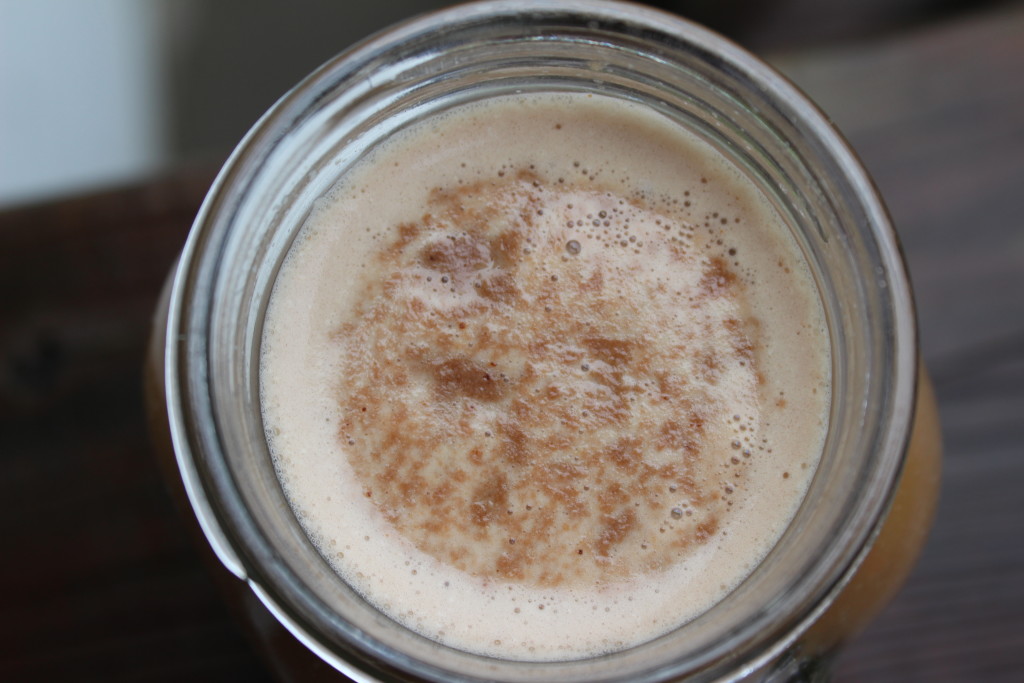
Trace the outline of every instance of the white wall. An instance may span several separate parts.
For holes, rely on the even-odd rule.
[[[149,174],[165,163],[162,76],[158,3],[152,0],[0,0],[0,205],[17,204],[85,190]]]

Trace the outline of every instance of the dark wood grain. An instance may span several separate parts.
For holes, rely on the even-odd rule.
[[[156,296],[213,175],[207,170],[194,170],[139,187],[0,214],[0,502],[0,533],[5,549],[0,575],[5,594],[0,607],[0,678],[7,680],[269,680],[226,611],[170,503],[151,451],[145,426],[141,377],[144,349]]]
[[[0,535],[6,548],[0,566],[0,678],[7,680],[271,680],[226,610],[170,502],[146,436],[140,373],[150,317],[161,283],[180,246],[213,173],[206,168],[182,170],[165,179],[122,190],[0,213]],[[774,62],[814,97],[842,128],[878,182],[903,239],[917,295],[924,353],[936,380],[946,444],[943,498],[932,538],[906,588],[871,627],[839,656],[837,681],[1024,681],[1024,117],[1024,8],[1019,5],[882,40],[778,56]]]
[[[936,525],[921,561],[904,590],[875,623],[839,658],[837,681],[1024,681],[1024,296],[1024,10],[1020,6],[881,42],[778,58],[777,63],[831,115],[859,153],[885,197],[903,242],[917,298],[922,350],[935,379],[945,439],[943,490]]]

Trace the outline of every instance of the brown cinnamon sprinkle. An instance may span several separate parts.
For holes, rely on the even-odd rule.
[[[476,575],[550,586],[581,581],[593,582],[666,568],[694,547],[712,541],[727,513],[720,462],[727,464],[730,488],[742,477],[744,464],[731,457],[731,447],[709,443],[709,421],[734,414],[715,387],[725,372],[740,372],[756,386],[755,347],[742,311],[742,283],[720,255],[683,254],[666,242],[673,258],[700,270],[685,307],[665,295],[665,288],[601,261],[599,250],[633,244],[614,221],[619,206],[600,193],[557,184],[553,189],[525,170],[498,180],[433,192],[428,214],[419,222],[398,226],[394,242],[379,254],[385,282],[367,284],[367,297],[358,315],[335,335],[346,361],[338,392],[345,420],[338,434],[369,499],[397,530],[424,552]],[[571,226],[586,202],[604,207],[605,217],[585,235]],[[729,314],[719,319],[704,310],[711,299],[730,302]],[[567,260],[565,244],[570,237],[584,245]],[[651,212],[638,200],[630,200],[625,210]],[[539,227],[548,213],[557,230]]]

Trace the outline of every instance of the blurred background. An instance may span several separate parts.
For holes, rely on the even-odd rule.
[[[227,573],[212,572],[168,493],[147,429],[142,371],[158,296],[218,166],[259,116],[300,79],[347,46],[390,23],[441,6],[434,0],[0,0],[0,534],[4,553],[0,562],[0,681],[273,681],[263,635],[249,639],[213,582]],[[765,57],[817,101],[849,139],[887,201],[914,283],[922,355],[934,379],[944,433],[943,495],[928,545],[904,589],[864,634],[843,649],[835,665],[835,683],[1018,683],[1024,679],[1024,312],[1024,0],[662,0],[654,4],[704,23]]]
[[[403,18],[450,4],[441,0],[383,0],[376,2],[325,0],[0,0],[0,209],[151,177],[182,165],[221,160],[259,116],[292,85],[329,58],[366,35]],[[860,40],[999,3],[994,0],[666,0],[652,3],[704,23],[758,52],[770,55],[795,49]]]

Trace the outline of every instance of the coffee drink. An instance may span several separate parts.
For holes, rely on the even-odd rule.
[[[313,208],[278,275],[265,320],[260,367],[262,408],[269,443],[283,488],[305,531],[340,575],[384,614],[450,647],[508,659],[575,659],[616,651],[659,636],[709,609],[755,569],[787,527],[806,491],[824,442],[830,401],[830,346],[814,279],[785,221],[756,183],[702,137],[656,112],[607,96],[561,93],[508,95],[460,106],[411,125],[355,164]]]

